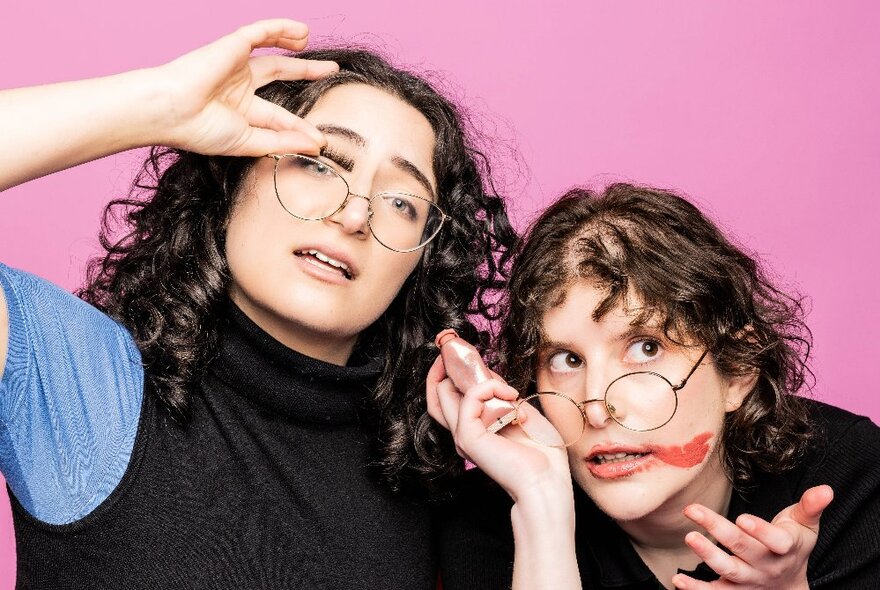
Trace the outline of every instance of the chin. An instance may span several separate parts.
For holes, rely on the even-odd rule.
[[[597,506],[606,514],[616,522],[621,522],[638,521],[650,515],[656,510],[657,506],[652,503],[645,504],[638,502],[627,502],[625,506],[605,504],[596,501]]]
[[[612,482],[597,481],[588,473],[576,477],[577,483],[598,507],[614,520],[622,522],[639,520],[658,510],[663,504],[665,500],[661,492],[661,486],[650,477],[637,477],[616,480]]]

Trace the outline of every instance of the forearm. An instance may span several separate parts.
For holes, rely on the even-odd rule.
[[[562,590],[581,590],[581,584],[576,556],[574,535],[575,525],[573,497],[570,486],[567,490],[558,490],[518,500],[511,510],[515,544],[513,590],[524,590],[552,588]]]
[[[0,168],[0,191],[32,179],[127,149],[161,143],[162,111],[168,103],[154,70],[144,69],[107,77],[10,90],[0,92]]]

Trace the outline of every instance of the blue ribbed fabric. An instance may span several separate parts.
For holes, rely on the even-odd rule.
[[[0,282],[6,297],[10,321],[9,350],[0,387],[0,469],[17,499],[32,516],[52,524],[69,524],[89,514],[117,487],[128,465],[136,434],[143,397],[144,374],[139,351],[127,330],[97,309],[43,279],[0,263]]]

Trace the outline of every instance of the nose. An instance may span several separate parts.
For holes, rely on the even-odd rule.
[[[593,428],[599,429],[604,427],[611,423],[612,419],[604,403],[604,398],[592,398],[585,401],[582,405],[587,423]]]
[[[595,374],[588,374],[584,388],[584,393],[586,396],[586,401],[582,402],[582,406],[587,423],[594,428],[603,428],[613,421],[604,402],[605,398],[605,391],[604,382],[601,375]],[[594,370],[589,372],[596,373]]]
[[[331,222],[340,226],[345,233],[366,237],[369,233],[370,202],[369,198],[350,192],[342,207],[327,219]]]

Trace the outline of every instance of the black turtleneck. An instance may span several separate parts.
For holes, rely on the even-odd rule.
[[[381,372],[381,361],[362,354],[351,366],[341,367],[303,356],[272,339],[232,305],[220,350],[203,379],[199,393],[192,398],[192,420],[182,426],[170,418],[152,395],[146,395],[130,465],[118,487],[98,508],[79,522],[55,527],[35,521],[13,500],[19,568],[19,588],[353,588],[434,588],[436,579],[427,506],[392,494],[370,475],[371,445],[376,438],[365,397]]]

